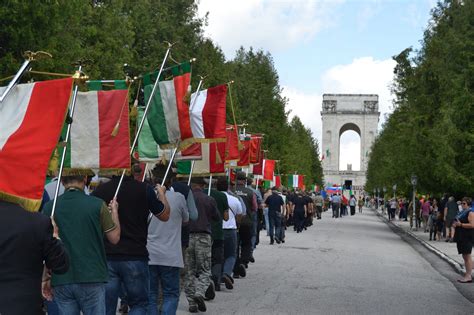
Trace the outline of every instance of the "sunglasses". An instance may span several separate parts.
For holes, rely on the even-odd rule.
[[[460,203],[463,205],[469,205],[465,202]]]

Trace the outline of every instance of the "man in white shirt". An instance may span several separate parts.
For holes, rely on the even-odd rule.
[[[217,183],[217,190],[224,192],[227,196],[229,207],[229,217],[227,221],[223,221],[224,243],[224,255],[223,274],[222,278],[227,289],[233,289],[233,283],[231,275],[233,271],[236,260],[237,234],[237,218],[241,216],[243,212],[242,205],[238,198],[232,195],[228,191],[228,184],[226,180],[219,180]]]

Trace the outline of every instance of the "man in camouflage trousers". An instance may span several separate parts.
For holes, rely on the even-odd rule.
[[[220,217],[215,200],[207,195],[207,192],[203,191],[205,183],[202,177],[194,177],[192,187],[199,218],[195,221],[190,221],[189,226],[190,235],[189,240],[189,245],[185,253],[185,294],[189,304],[189,311],[195,314],[198,310],[202,312],[206,312],[206,307],[204,299],[205,293],[210,284],[211,274],[211,221],[219,221]]]

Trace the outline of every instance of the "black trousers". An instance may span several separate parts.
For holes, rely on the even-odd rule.
[[[243,224],[239,227],[237,239],[237,257],[234,269],[234,273],[237,267],[241,264],[248,264],[250,260],[252,249],[251,239],[252,235],[252,225]]]
[[[211,272],[212,278],[215,283],[216,284],[220,284],[222,275],[222,268],[224,260],[224,241],[222,240],[213,240],[211,252]]]
[[[299,211],[294,213],[294,217],[295,223],[296,231],[300,231],[301,232],[303,230],[305,221],[304,212],[305,211]]]

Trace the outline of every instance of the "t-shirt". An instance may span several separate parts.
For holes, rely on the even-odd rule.
[[[323,197],[321,195],[317,195],[315,198],[314,202],[316,206],[318,206],[322,207],[323,205]]]
[[[183,222],[188,222],[189,218],[189,215],[186,201],[183,195],[180,193],[168,190],[166,193],[166,197],[170,208],[170,216],[168,221],[164,222],[153,216],[148,228],[147,249],[149,253],[149,265],[157,265],[184,268],[181,243],[181,230]]]
[[[357,202],[355,198],[351,198],[349,202],[350,207],[351,206],[355,206],[354,207],[356,206]]]
[[[281,206],[285,205],[284,204],[283,198],[275,192],[274,192],[266,199],[265,203],[268,207],[269,214],[274,214],[277,212],[281,212]]]
[[[58,199],[54,217],[59,230],[59,235],[69,255],[70,265],[69,270],[63,274],[53,274],[52,281],[53,286],[68,284],[83,283],[108,282],[108,271],[103,240],[104,233],[112,230],[116,228],[109,211],[105,203],[101,199],[87,195],[82,191],[78,189],[68,189]],[[51,216],[53,201],[49,201],[44,207],[43,212],[46,216]]]
[[[227,197],[229,208],[229,217],[228,221],[222,221],[222,225],[223,229],[237,229],[237,225],[236,223],[235,216],[243,214],[243,210],[241,201],[236,197],[227,192],[224,193]]]
[[[332,197],[332,203],[339,204],[341,203],[341,197],[339,195],[335,195],[333,196]]]
[[[125,261],[148,261],[148,252],[146,247],[148,231],[148,219],[150,211],[159,215],[164,209],[163,203],[159,201],[153,189],[149,184],[138,181],[129,176],[125,176],[119,191],[117,199],[119,206],[119,211],[118,211],[121,229],[121,234],[119,243],[114,245],[106,240],[104,242],[108,260]],[[97,187],[93,194],[108,203],[112,200],[116,191],[120,178],[116,175],[112,180]]]
[[[294,206],[294,211],[297,212],[304,212],[304,206],[307,205],[307,204],[305,200],[302,196],[296,195],[293,199],[292,201],[295,207]]]
[[[198,217],[196,221],[189,221],[189,229],[190,233],[206,233],[211,234],[211,221],[215,221],[220,219],[220,216],[217,207],[216,201],[205,193],[200,189],[193,189],[193,192],[198,212]]]
[[[212,239],[215,240],[224,240],[224,235],[222,229],[222,224],[224,216],[224,212],[228,210],[229,208],[228,200],[226,195],[222,192],[214,189],[211,189],[210,196],[215,200],[217,205],[217,209],[219,210],[220,218],[219,220],[212,221],[211,224],[212,234]]]

